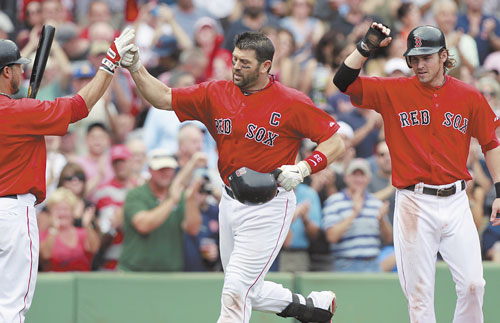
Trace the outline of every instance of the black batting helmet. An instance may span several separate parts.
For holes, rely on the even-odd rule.
[[[440,51],[441,49],[446,48],[446,44],[444,35],[442,31],[438,28],[433,26],[420,26],[413,29],[409,34],[407,40],[407,49],[404,55],[406,58],[409,67],[411,68],[408,56],[425,55],[432,54]]]
[[[5,39],[0,39],[0,70],[4,68],[5,66],[15,64],[24,64],[31,63],[29,59],[21,57],[20,52],[17,46],[13,41]]]
[[[276,179],[281,171],[275,171],[272,173],[261,173],[250,169],[246,167],[242,167],[227,176],[234,197],[243,204],[252,205],[259,205],[268,202],[276,196],[277,190],[277,184]]]

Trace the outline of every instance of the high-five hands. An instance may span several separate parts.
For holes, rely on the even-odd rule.
[[[135,37],[135,30],[130,27],[126,27],[120,35],[120,36],[115,39],[108,50],[105,58],[103,58],[101,67],[99,68],[111,74],[114,74],[114,71],[119,64],[122,57],[127,51],[131,49],[134,45],[130,43]]]
[[[139,48],[135,45],[133,45],[132,48],[125,53],[120,63],[121,66],[127,69],[131,72],[135,72],[139,70],[140,69],[142,65],[140,61],[139,52]]]

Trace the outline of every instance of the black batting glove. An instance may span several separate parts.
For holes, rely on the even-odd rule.
[[[374,51],[380,48],[380,44],[384,39],[388,37],[388,35],[384,34],[381,28],[379,28],[378,24],[372,24],[362,40],[357,43],[356,47],[359,52],[365,57],[369,57]],[[388,28],[387,26],[383,25],[384,27]]]

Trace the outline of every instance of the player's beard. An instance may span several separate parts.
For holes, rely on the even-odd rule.
[[[233,83],[237,86],[243,91],[248,89],[254,85],[255,85],[258,79],[259,75],[257,68],[254,71],[250,72],[249,71],[247,75],[245,75],[241,72],[237,73],[236,71],[233,71]],[[235,78],[236,73],[240,78],[238,82]]]
[[[11,88],[12,94],[15,94],[19,92],[20,88],[20,78],[18,74],[16,73],[14,73],[12,78],[11,81]]]

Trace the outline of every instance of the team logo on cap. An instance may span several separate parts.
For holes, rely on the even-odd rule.
[[[244,167],[241,168],[236,171],[236,176],[240,177],[241,176],[247,173],[246,168]]]
[[[416,36],[415,37],[415,48],[418,48],[422,46],[422,39],[420,37]]]

